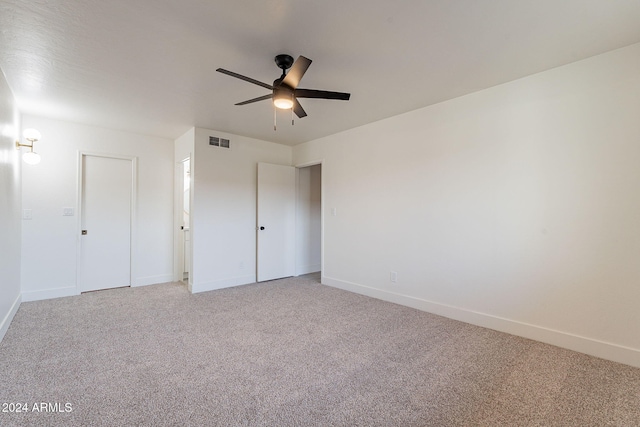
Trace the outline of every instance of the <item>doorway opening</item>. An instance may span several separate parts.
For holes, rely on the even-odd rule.
[[[257,196],[257,237],[256,278],[257,282],[322,272],[323,235],[322,170],[321,161],[295,167],[262,163],[258,163]]]
[[[181,276],[181,281],[187,285],[189,281],[191,252],[190,249],[190,198],[191,176],[190,160],[189,158],[182,161],[182,201],[181,205],[182,209],[181,216],[182,226],[181,224],[182,238],[182,259],[180,264],[182,273]]]
[[[322,266],[322,164],[314,164],[297,168],[296,179],[296,276],[321,272]]]
[[[191,210],[192,170],[190,157],[175,162],[174,183],[174,256],[173,280],[185,284],[190,291],[190,283],[193,279],[193,275],[191,269],[191,257],[192,259],[190,222]]]

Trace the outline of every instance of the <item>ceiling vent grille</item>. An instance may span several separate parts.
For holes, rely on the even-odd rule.
[[[217,147],[222,148],[228,149],[231,148],[229,139],[222,138],[214,136],[210,136],[209,139],[209,145]]]

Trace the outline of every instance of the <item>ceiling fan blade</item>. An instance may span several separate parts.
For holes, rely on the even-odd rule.
[[[308,89],[295,89],[295,96],[299,98],[312,98],[327,99],[344,100],[346,101],[350,99],[350,93],[335,92],[329,91],[318,90]]]
[[[219,67],[216,71],[236,78],[255,84],[263,87],[267,89],[273,90],[273,86],[266,83],[261,82],[251,78],[241,75],[237,73],[220,68]]]
[[[272,94],[268,94],[263,96],[248,100],[238,103],[234,104],[237,105],[244,105],[260,101],[264,100],[271,99],[273,95]]]
[[[290,87],[295,89],[298,85],[301,79],[313,61],[303,56],[299,56],[289,71],[286,75],[282,82]]]
[[[292,106],[294,113],[299,117],[297,118],[302,118],[307,116],[307,114],[301,105],[298,101],[298,100],[294,98],[294,102],[293,107]]]

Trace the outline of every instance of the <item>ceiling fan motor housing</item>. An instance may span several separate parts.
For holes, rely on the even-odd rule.
[[[276,63],[276,65],[284,71],[292,66],[294,62],[294,60],[292,56],[285,54],[278,54],[274,59]]]

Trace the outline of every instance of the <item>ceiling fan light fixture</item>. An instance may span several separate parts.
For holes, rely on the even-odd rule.
[[[288,109],[292,108],[293,104],[292,100],[288,98],[278,98],[274,99],[274,104],[277,108],[282,109]]]
[[[280,109],[291,109],[293,106],[293,91],[286,87],[280,87],[274,88],[273,102],[275,106]]]

